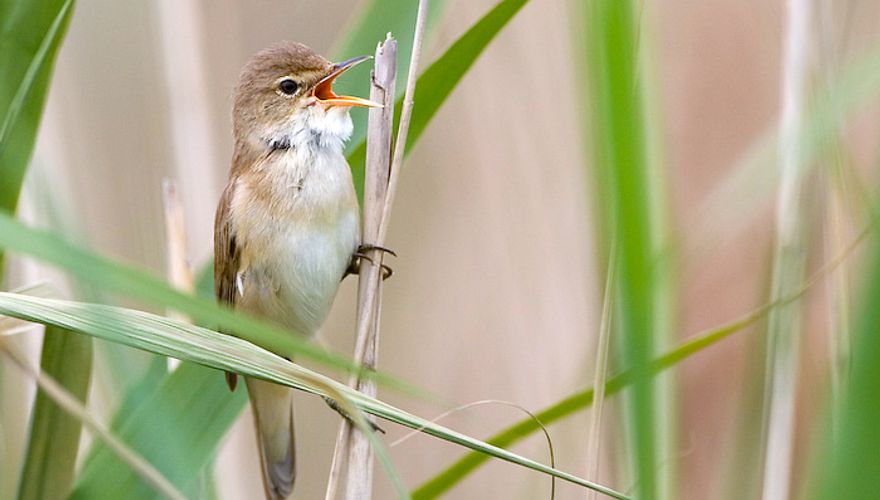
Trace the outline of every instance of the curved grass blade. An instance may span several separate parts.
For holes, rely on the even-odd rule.
[[[450,46],[441,56],[424,71],[417,81],[414,102],[419,104],[414,107],[405,150],[410,151],[439,109],[486,47],[529,0],[502,0]],[[352,147],[348,159],[352,169],[356,187],[362,195],[366,149],[365,140]],[[399,112],[402,108],[402,98],[395,103],[396,116],[395,123],[399,120]]]
[[[322,386],[331,388],[361,410],[392,422],[422,431],[429,435],[491,455],[497,458],[601,492],[614,498],[623,499],[629,498],[618,492],[444,427],[367,396],[327,377],[302,367],[244,340],[172,319],[140,311],[103,305],[39,298],[4,292],[0,292],[0,314],[40,323],[58,326],[77,332],[120,343],[151,352],[279,383],[310,393],[332,397]]]

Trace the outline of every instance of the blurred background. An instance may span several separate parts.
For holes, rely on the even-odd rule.
[[[406,161],[388,242],[397,252],[394,277],[385,284],[380,367],[444,398],[444,404],[419,401],[385,389],[379,397],[427,418],[471,401],[498,398],[536,411],[592,384],[609,242],[597,237],[596,157],[588,142],[600,124],[590,123],[588,23],[580,1],[531,0],[495,38],[444,104]],[[346,37],[372,2],[339,0],[260,1],[204,0],[137,2],[78,1],[58,57],[35,150],[18,211],[19,217],[106,255],[166,274],[166,242],[161,189],[163,178],[176,181],[182,199],[190,260],[197,270],[211,258],[214,209],[226,179],[231,153],[231,95],[239,70],[252,53],[278,40],[302,41],[330,58],[372,53],[375,41],[356,47]],[[774,157],[761,154],[780,122],[786,9],[782,1],[732,0],[690,1],[637,2],[638,56],[645,61],[637,78],[646,86],[646,112],[657,131],[651,154],[663,195],[657,202],[663,222],[666,277],[671,281],[665,338],[655,346],[657,353],[702,330],[721,325],[768,302],[774,241],[777,179]],[[759,323],[683,362],[664,377],[668,442],[658,463],[671,476],[679,498],[754,498],[761,490],[766,323]],[[834,294],[822,282],[803,299],[791,484],[804,484],[829,389]],[[815,1],[808,95],[878,44],[880,4],[855,1]],[[304,396],[297,399],[299,471],[296,498],[322,497],[339,419],[317,397]],[[3,362],[0,425],[1,498],[14,498],[26,440],[33,383]],[[217,498],[256,498],[261,490],[251,417],[246,409],[222,442],[215,468]],[[87,405],[109,421],[124,391],[147,373],[150,355],[96,341],[94,375]],[[549,478],[494,460],[449,492],[448,498],[549,498]],[[840,143],[849,165],[871,187],[876,178],[878,124],[876,100],[865,99],[851,116]],[[636,486],[626,464],[623,399],[614,395],[605,406],[598,482],[630,493]],[[448,0],[435,3],[423,60],[431,61],[495,5],[495,0]],[[419,435],[390,449],[405,484],[416,486],[462,455],[460,447]],[[828,181],[817,175],[804,188],[808,276],[837,254],[827,240]],[[581,475],[586,471],[589,412],[580,412],[551,427],[558,468]],[[485,405],[452,414],[441,423],[476,437],[488,436],[525,415],[504,405]],[[353,343],[356,279],[345,280],[321,337],[334,351],[350,353]],[[17,256],[8,260],[5,290],[45,280],[62,287],[61,274]],[[548,462],[547,443],[538,434],[513,448],[522,455]],[[63,295],[131,306],[142,305],[71,285]],[[359,96],[369,92],[365,73],[350,74],[342,84]],[[38,360],[41,337],[34,332],[13,337]],[[849,243],[864,225],[845,215],[839,229]],[[377,468],[377,499],[393,496],[385,475]],[[556,498],[582,498],[583,490],[560,482]],[[407,431],[386,424],[388,443]],[[857,263],[846,271],[858,286]]]

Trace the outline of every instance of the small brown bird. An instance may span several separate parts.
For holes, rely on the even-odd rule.
[[[262,317],[304,336],[312,336],[323,323],[360,242],[359,206],[343,147],[354,129],[348,111],[351,106],[381,107],[369,100],[333,94],[333,81],[347,69],[369,58],[365,55],[335,65],[302,44],[283,42],[257,53],[243,68],[234,96],[233,123],[235,145],[230,176],[217,208],[215,223],[215,289],[218,299],[232,307]],[[266,496],[270,499],[286,499],[291,493],[295,477],[295,462],[292,389],[264,381],[245,378],[254,416]],[[227,382],[234,391],[236,374],[227,374]],[[289,358],[292,353],[277,353]]]

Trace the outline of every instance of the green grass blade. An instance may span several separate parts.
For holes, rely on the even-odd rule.
[[[502,0],[459,38],[434,62],[418,77],[414,98],[415,106],[413,110],[405,152],[409,153],[439,109],[486,47],[529,0]],[[352,168],[355,184],[362,193],[366,147],[365,140],[351,147],[348,160]],[[396,116],[395,124],[399,118],[399,113],[402,108],[402,98],[395,103]]]
[[[621,0],[591,0],[586,10],[587,60],[590,83],[589,99],[592,116],[593,146],[595,161],[597,198],[606,201],[600,212],[611,241],[615,241],[619,252],[616,287],[615,332],[620,341],[623,362],[633,372],[634,382],[626,404],[628,438],[625,456],[631,465],[638,488],[638,497],[646,499],[664,498],[670,495],[670,482],[657,474],[670,469],[660,467],[670,433],[669,416],[662,403],[672,404],[669,395],[658,396],[658,392],[669,384],[660,384],[650,372],[649,365],[667,335],[669,280],[664,274],[665,263],[662,259],[662,198],[663,179],[660,168],[652,154],[650,120],[646,103],[646,68],[642,65],[637,2]]]
[[[58,48],[66,30],[73,4],[72,0],[8,0],[0,3],[0,76],[0,118],[0,209],[11,212],[15,210],[23,181],[32,152]],[[2,269],[2,252],[0,252],[0,269]]]
[[[60,327],[138,348],[219,369],[231,371],[272,381],[312,393],[332,397],[323,387],[328,387],[362,410],[395,423],[419,430],[427,434],[545,474],[549,474],[572,483],[596,490],[616,498],[629,498],[624,495],[586,480],[449,429],[411,414],[358,392],[325,376],[304,368],[246,341],[176,320],[140,311],[103,305],[40,298],[4,292],[0,292],[0,314]],[[175,401],[181,405],[189,405],[192,401]]]
[[[167,377],[151,395],[138,401],[137,406],[126,411],[127,417],[114,420],[111,430],[131,448],[150,462],[173,484],[188,496],[194,497],[201,486],[201,471],[210,464],[222,438],[243,409],[246,402],[246,391],[229,392],[219,371],[190,363],[184,363]],[[159,498],[157,493],[103,443],[97,443],[90,451],[71,498],[80,499],[118,498],[118,492],[125,492],[125,497],[131,499],[144,499]]]
[[[42,391],[38,391],[33,411],[25,464],[19,485],[18,500],[47,500],[67,498],[72,487],[82,425],[80,421],[67,413]],[[84,402],[87,398],[91,374],[92,358],[92,338],[61,331],[56,327],[47,327],[42,348],[41,365],[42,370],[57,381],[74,396]]]

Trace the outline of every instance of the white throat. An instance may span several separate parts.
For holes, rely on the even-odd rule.
[[[287,121],[268,131],[267,137],[260,138],[262,143],[273,149],[292,149],[301,152],[310,152],[317,155],[341,153],[345,142],[350,138],[353,130],[353,124],[346,107],[333,106],[328,108],[321,105],[312,105],[304,108],[295,114]]]

